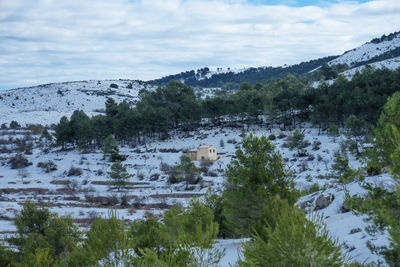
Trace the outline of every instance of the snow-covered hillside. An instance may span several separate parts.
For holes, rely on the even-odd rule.
[[[400,33],[397,33],[392,40],[385,40],[379,43],[373,42],[368,42],[356,48],[345,53],[337,58],[333,60],[328,63],[330,65],[345,64],[351,67],[358,63],[364,62],[369,60],[375,57],[400,47]]]
[[[386,68],[392,70],[398,69],[400,66],[400,57],[396,57],[394,58],[388,59],[381,61],[369,64],[369,65],[375,69],[379,69]],[[347,78],[350,79],[357,71],[360,72],[367,66],[365,65],[357,67],[344,71],[342,74]]]
[[[104,103],[109,96],[117,102],[125,101],[133,105],[138,101],[138,94],[141,89],[150,89],[152,88],[143,83],[137,81],[127,80],[106,80],[100,81],[92,80],[90,81],[82,81],[59,83],[55,83],[31,87],[0,91],[0,123],[10,123],[11,120],[15,120],[23,125],[37,123],[47,125],[58,122],[61,117],[65,115],[69,117],[74,110],[82,110],[87,114],[91,116],[97,114],[102,111],[105,107]]]
[[[148,140],[146,144],[134,147],[124,146],[120,148],[120,153],[126,155],[127,159],[123,162],[132,176],[126,189],[119,191],[110,182],[108,172],[112,163],[105,160],[100,150],[83,154],[77,150],[61,151],[57,148],[49,148],[45,141],[38,141],[39,136],[27,134],[26,130],[0,130],[0,139],[2,151],[0,161],[0,235],[14,234],[16,229],[12,220],[21,209],[24,202],[28,200],[37,202],[62,216],[69,215],[84,228],[97,216],[107,217],[111,208],[117,211],[118,217],[129,221],[154,215],[159,215],[174,204],[186,205],[194,197],[202,196],[210,187],[217,193],[222,191],[226,182],[225,171],[227,165],[235,156],[235,150],[241,144],[241,134],[252,132],[257,136],[274,134],[277,138],[272,141],[280,152],[287,167],[294,173],[296,186],[301,190],[307,190],[316,185],[324,189],[305,196],[297,202],[300,207],[322,214],[333,237],[344,243],[343,252],[348,252],[353,259],[362,262],[371,262],[382,258],[372,254],[367,247],[367,240],[377,245],[386,244],[388,239],[387,233],[381,233],[374,237],[369,235],[364,229],[367,224],[363,221],[364,217],[342,209],[345,191],[352,195],[362,195],[366,192],[360,185],[370,182],[394,184],[389,175],[369,177],[363,182],[356,181],[347,185],[340,184],[330,173],[335,153],[339,151],[344,137],[333,138],[325,134],[318,135],[318,129],[304,128],[304,134],[308,144],[305,156],[299,155],[296,150],[290,150],[287,146],[287,137],[293,132],[262,126],[251,127],[208,127],[185,133],[174,133],[166,140]],[[187,188],[184,182],[173,184],[168,183],[168,175],[164,169],[166,165],[172,166],[178,163],[183,151],[194,149],[202,143],[217,145],[220,159],[203,170],[202,181]],[[33,164],[21,169],[10,169],[9,158],[15,154],[11,152],[16,138],[34,143],[32,153],[24,156]],[[235,241],[220,241],[221,245],[228,248],[229,259],[237,259],[237,245],[232,245]],[[332,201],[320,209],[315,208],[321,195],[325,197],[332,195]],[[350,155],[350,166],[357,169],[362,163]],[[42,166],[50,161],[55,164],[56,169],[48,172]],[[81,169],[76,174],[70,169]]]

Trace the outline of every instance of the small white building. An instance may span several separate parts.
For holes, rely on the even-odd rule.
[[[213,145],[209,145],[203,144],[202,145],[198,147],[196,151],[190,151],[187,153],[191,160],[202,161],[214,161],[218,160],[217,152],[217,148]]]

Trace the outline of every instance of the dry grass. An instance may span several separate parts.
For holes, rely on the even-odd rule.
[[[71,181],[69,180],[54,180],[50,182],[51,184],[60,185],[66,185],[71,183]]]

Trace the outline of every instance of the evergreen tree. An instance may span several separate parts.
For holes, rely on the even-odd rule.
[[[17,129],[21,127],[21,126],[17,121],[13,120],[14,121],[11,121],[9,128],[12,129]]]
[[[360,143],[362,142],[362,138],[367,134],[367,131],[366,122],[357,118],[354,114],[348,117],[348,118],[345,126],[347,131],[346,134],[350,137],[354,138],[354,145],[357,155],[361,154],[360,153]]]
[[[104,155],[104,159],[108,158],[109,160],[113,162],[120,159],[118,144],[115,139],[113,135],[109,134],[106,139],[104,139],[102,148],[101,148]]]
[[[26,202],[20,214],[16,216],[14,222],[17,228],[18,235],[14,238],[8,239],[9,243],[15,245],[21,255],[20,259],[21,259],[30,265],[29,261],[32,257],[38,260],[43,256],[48,261],[61,261],[66,260],[74,249],[81,238],[81,234],[78,230],[78,226],[74,225],[71,218],[60,218],[55,214],[51,213],[45,208],[39,209],[32,202]],[[39,257],[38,253],[43,255]]]
[[[60,120],[60,121],[57,125],[55,131],[55,133],[57,145],[61,145],[63,150],[64,149],[65,149],[66,142],[67,143],[72,141],[72,130],[70,126],[68,118],[65,116],[63,116]]]
[[[189,184],[197,183],[199,181],[201,172],[200,169],[195,166],[195,165],[187,155],[182,155],[180,158],[180,162],[178,165],[174,166],[174,170],[173,174],[175,179],[179,182],[184,181],[186,185],[186,189],[188,189]]]
[[[288,199],[290,203],[294,203],[297,197],[291,175],[284,167],[280,154],[274,150],[274,146],[270,142],[267,137],[263,136],[259,138],[251,134],[243,138],[242,147],[236,150],[236,159],[229,164],[227,170],[227,177],[229,184],[228,188],[224,192],[224,207],[223,214],[226,218],[227,227],[234,233],[244,236],[249,234],[253,225],[261,218],[262,212],[270,197],[278,195],[285,199]]]
[[[376,147],[378,150],[380,156],[383,160],[385,165],[389,166],[394,173],[395,174],[400,175],[400,164],[399,155],[400,147],[399,142],[400,138],[399,134],[400,124],[400,92],[396,92],[392,97],[389,97],[387,102],[384,106],[383,110],[380,116],[378,121],[377,126],[374,131],[376,138]]]
[[[109,175],[111,179],[113,179],[118,189],[119,192],[122,186],[123,187],[124,187],[126,183],[126,182],[130,177],[129,173],[127,171],[126,167],[123,165],[122,165],[120,161],[116,161],[116,162],[112,164],[111,168],[111,172],[108,172]]]
[[[242,267],[258,267],[256,266],[265,267],[269,266],[274,267],[299,266],[303,267],[314,266],[335,266],[340,267],[345,265],[345,258],[340,251],[341,249],[337,242],[330,239],[329,233],[323,224],[321,220],[309,221],[301,211],[286,202],[279,204],[279,210],[275,210],[271,217],[274,217],[275,223],[264,225],[263,229],[254,235],[252,241],[245,243],[243,252],[245,259],[238,264]]]
[[[40,138],[44,138],[48,140],[48,141],[52,141],[52,137],[51,135],[45,127],[43,130]]]

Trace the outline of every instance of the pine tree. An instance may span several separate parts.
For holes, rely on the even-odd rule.
[[[174,166],[174,170],[173,174],[178,182],[183,181],[184,181],[186,185],[186,189],[188,189],[189,184],[192,184],[198,182],[200,178],[200,173],[201,173],[200,169],[195,166],[195,165],[187,155],[182,155],[180,159],[180,163],[178,165]]]
[[[122,165],[120,161],[116,161],[116,162],[112,164],[111,168],[111,172],[108,172],[110,178],[114,180],[116,185],[118,189],[119,192],[122,186],[123,188],[126,184],[126,182],[130,177],[129,172],[128,174],[126,167],[123,165]]]
[[[245,259],[239,263],[239,267],[273,267],[300,266],[304,267],[313,266],[335,266],[340,267],[345,265],[345,257],[341,254],[340,247],[336,241],[330,239],[329,234],[321,219],[316,218],[315,222],[308,220],[301,211],[286,202],[282,202],[279,206],[279,210],[275,210],[274,214],[270,215],[276,220],[274,224],[264,225],[263,230],[258,232],[253,236],[253,240],[243,245],[244,250],[243,252]]]
[[[264,208],[270,198],[279,195],[284,199],[288,199],[290,203],[294,203],[297,196],[292,179],[291,175],[284,167],[281,155],[274,150],[274,146],[270,143],[267,137],[263,136],[259,138],[251,134],[243,138],[242,147],[236,150],[236,159],[231,162],[228,166],[227,173],[227,178],[229,182],[228,188],[224,193],[224,207],[223,214],[226,218],[227,227],[234,233],[244,236],[249,234],[253,225],[260,219]]]
[[[109,134],[107,137],[103,142],[102,151],[104,155],[104,159],[108,158],[111,161],[121,160],[120,159],[118,144],[115,139],[113,135]]]

